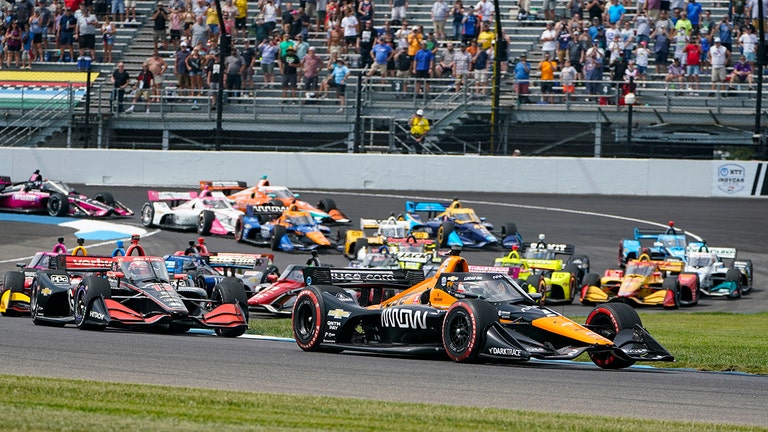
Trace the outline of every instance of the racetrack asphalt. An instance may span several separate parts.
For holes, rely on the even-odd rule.
[[[765,426],[768,420],[764,405],[768,397],[768,377],[635,367],[619,371],[604,371],[589,363],[534,362],[514,365],[466,365],[443,361],[350,354],[333,355],[301,352],[294,343],[247,339],[226,339],[200,334],[177,336],[109,330],[99,333],[34,326],[29,319],[1,317],[0,322],[4,336],[0,342],[0,363],[12,366],[10,373],[61,377],[255,391],[338,396],[605,415],[678,420],[705,421]],[[705,311],[760,312],[768,310],[767,231],[768,204],[765,200],[535,195],[465,193],[459,198],[494,225],[514,221],[526,240],[534,240],[543,232],[549,242],[575,243],[578,253],[589,254],[594,272],[615,266],[619,239],[632,236],[632,229],[675,221],[676,226],[705,239],[713,246],[737,246],[741,257],[753,259],[755,267],[755,291],[741,300],[705,299],[694,308],[659,313]],[[452,193],[365,191],[328,192],[300,191],[302,199],[314,203],[320,198],[332,197],[357,226],[360,217],[385,217],[391,212],[402,212],[404,197],[452,199]],[[75,244],[72,229],[6,221],[0,225],[0,272],[11,270],[19,259],[53,247],[57,236],[64,235],[70,248]],[[145,236],[141,242],[148,252],[161,255],[185,248],[188,240],[197,238],[197,234],[163,231]],[[119,222],[140,226],[138,214],[147,194],[145,189],[109,187],[109,191],[138,215]],[[233,239],[208,237],[210,251],[270,251],[266,249],[235,243]],[[471,264],[489,264],[504,251],[464,251]],[[307,260],[306,254],[275,253],[278,267]],[[323,253],[320,261],[338,266],[347,262],[339,253]],[[577,304],[557,308],[565,313],[587,315],[589,308]],[[89,249],[90,254],[108,254],[114,246],[111,242]],[[79,190],[91,194],[106,188],[80,185]]]

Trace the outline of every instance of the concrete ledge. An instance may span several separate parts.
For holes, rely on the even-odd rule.
[[[473,191],[555,194],[667,196],[716,197],[767,197],[768,191],[765,176],[768,163],[762,162],[644,159],[547,158],[532,157],[401,155],[318,153],[175,151],[22,148],[1,148],[0,153],[0,175],[9,175],[14,182],[26,179],[36,169],[40,169],[45,177],[76,183],[162,187],[182,186],[196,187],[200,179],[221,180],[243,180],[252,185],[262,175],[268,175],[273,184],[284,184],[297,189],[307,189]]]

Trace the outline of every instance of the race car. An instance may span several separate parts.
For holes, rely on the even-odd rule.
[[[239,216],[235,224],[234,232],[236,241],[249,243],[261,246],[267,246],[276,251],[310,251],[320,249],[329,249],[335,247],[328,237],[332,232],[327,226],[318,224],[309,212],[303,211],[293,204],[287,207],[279,206],[248,206],[245,213]]]
[[[248,305],[251,311],[274,314],[280,316],[290,316],[295,299],[298,291],[305,286],[303,271],[308,265],[291,264],[282,272],[276,281],[257,287],[255,294],[248,298]]]
[[[494,266],[505,267],[517,267],[519,271],[517,276],[530,293],[539,292],[547,303],[571,303],[579,291],[579,284],[584,274],[589,273],[589,258],[583,255],[574,255],[575,246],[571,244],[545,243],[545,236],[541,234],[538,242],[524,243],[520,250],[516,247],[505,256],[495,259]]]
[[[0,288],[0,314],[10,316],[17,316],[28,315],[30,310],[30,288],[39,269],[48,269],[51,258],[55,258],[60,253],[56,252],[37,252],[27,264],[17,264],[21,271],[9,271],[4,274]]]
[[[242,281],[248,296],[256,292],[256,287],[261,284],[276,280],[280,273],[278,269],[274,264],[274,254],[259,254],[216,252],[205,255],[187,254],[183,251],[178,251],[174,254],[164,256],[167,271],[171,277],[178,274],[184,274],[189,277],[193,285],[205,289],[209,296],[215,287],[226,277],[234,277]]]
[[[619,267],[624,268],[628,261],[639,258],[644,253],[654,260],[662,260],[671,258],[675,259],[684,260],[688,243],[684,231],[674,227],[674,221],[669,221],[667,229],[646,229],[634,228],[634,238],[621,240],[619,244],[618,259]],[[651,244],[647,244],[650,240]]]
[[[752,261],[737,259],[737,249],[724,247],[710,247],[705,245],[698,247],[694,245],[688,249],[684,271],[695,276],[694,282],[704,295],[734,298],[740,298],[744,293],[751,292],[753,268]]]
[[[141,222],[146,227],[158,227],[177,230],[195,230],[202,235],[223,235],[234,234],[235,224],[242,212],[233,208],[228,199],[220,192],[213,192],[208,196],[200,197],[197,192],[177,192],[148,190],[148,201],[143,204],[141,214]]]
[[[638,361],[673,361],[673,356],[644,329],[637,313],[628,305],[612,304],[598,306],[588,315],[585,325],[581,325],[540,304],[535,295],[531,296],[505,273],[470,273],[468,263],[456,252],[442,263],[436,275],[376,302],[376,298],[352,295],[343,285],[348,280],[367,281],[369,290],[392,291],[384,282],[399,281],[403,277],[395,273],[403,270],[377,270],[361,269],[343,272],[321,267],[304,270],[308,286],[299,293],[293,309],[292,326],[296,342],[302,350],[337,352],[347,350],[401,355],[426,356],[444,355],[457,362],[490,361],[526,361],[532,359],[573,359],[586,351],[595,364],[602,368],[615,369],[627,367]]]
[[[587,305],[609,302],[620,302],[635,306],[662,306],[667,309],[676,309],[682,306],[692,306],[698,303],[698,287],[690,277],[695,274],[683,272],[684,262],[677,260],[652,260],[648,255],[642,254],[639,259],[629,261],[624,270],[618,269],[612,269],[606,270],[602,278],[594,273],[589,273],[584,277],[580,294],[580,303]]]
[[[455,247],[478,248],[491,247],[500,245],[510,249],[513,245],[522,243],[522,237],[518,232],[515,224],[507,223],[502,226],[500,238],[492,233],[494,226],[478,216],[473,209],[464,207],[458,199],[454,199],[450,204],[435,202],[418,202],[406,201],[405,205],[406,211],[404,218],[414,227],[423,226],[428,228],[431,237],[435,239],[439,247]],[[422,219],[421,214],[425,214],[426,219]]]
[[[420,225],[416,225],[402,217],[392,215],[385,219],[381,220],[369,218],[360,218],[360,230],[347,230],[344,234],[344,244],[341,252],[349,259],[360,259],[366,253],[381,246],[386,246],[390,252],[398,252],[400,245],[407,244],[411,251],[415,245],[423,252],[429,252],[436,249],[437,245],[435,240],[431,239],[429,230]]]
[[[260,180],[256,186],[238,191],[229,195],[229,199],[233,201],[235,208],[245,212],[248,205],[261,206],[269,205],[274,206],[283,206],[296,205],[299,210],[309,212],[314,219],[319,223],[328,224],[346,224],[351,221],[338,209],[334,200],[329,198],[321,199],[315,207],[304,201],[298,199],[299,195],[294,193],[284,186],[272,186],[266,176],[262,176]]]
[[[77,257],[61,255],[57,258],[56,269],[37,271],[37,282],[33,287],[31,295],[31,314],[35,324],[59,326],[74,324],[81,329],[102,330],[108,326],[132,329],[147,329],[154,328],[174,332],[183,333],[194,327],[213,329],[219,336],[230,337],[240,336],[246,331],[248,324],[247,297],[242,283],[234,278],[225,278],[214,288],[211,297],[207,296],[205,290],[182,283],[186,278],[181,274],[171,283],[162,258],[149,256]],[[87,274],[73,288],[70,273],[74,269]]]
[[[119,217],[127,217],[133,215],[133,211],[115,199],[111,193],[105,192],[98,193],[92,199],[78,192],[63,182],[54,180],[31,181],[16,183],[11,182],[10,177],[0,175],[0,210],[7,211],[30,213],[46,213],[51,216],[102,217],[114,216]]]

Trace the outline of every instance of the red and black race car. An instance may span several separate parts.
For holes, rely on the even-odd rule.
[[[102,330],[108,326],[137,329],[153,328],[182,333],[193,327],[213,329],[219,336],[230,337],[241,336],[248,328],[248,312],[246,291],[241,281],[236,278],[225,278],[216,285],[209,297],[204,289],[188,285],[186,275],[178,275],[174,282],[170,281],[163,258],[150,256],[120,256],[116,257],[70,256],[61,255],[53,262],[50,270],[40,270],[31,289],[31,300],[30,311],[35,324],[61,326],[74,323],[80,329]],[[77,284],[72,284],[72,279],[83,277]]]

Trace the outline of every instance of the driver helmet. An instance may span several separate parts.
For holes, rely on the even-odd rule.
[[[151,276],[151,272],[150,267],[148,262],[144,261],[137,260],[130,263],[128,269],[130,277],[134,279],[138,279],[145,278]]]

